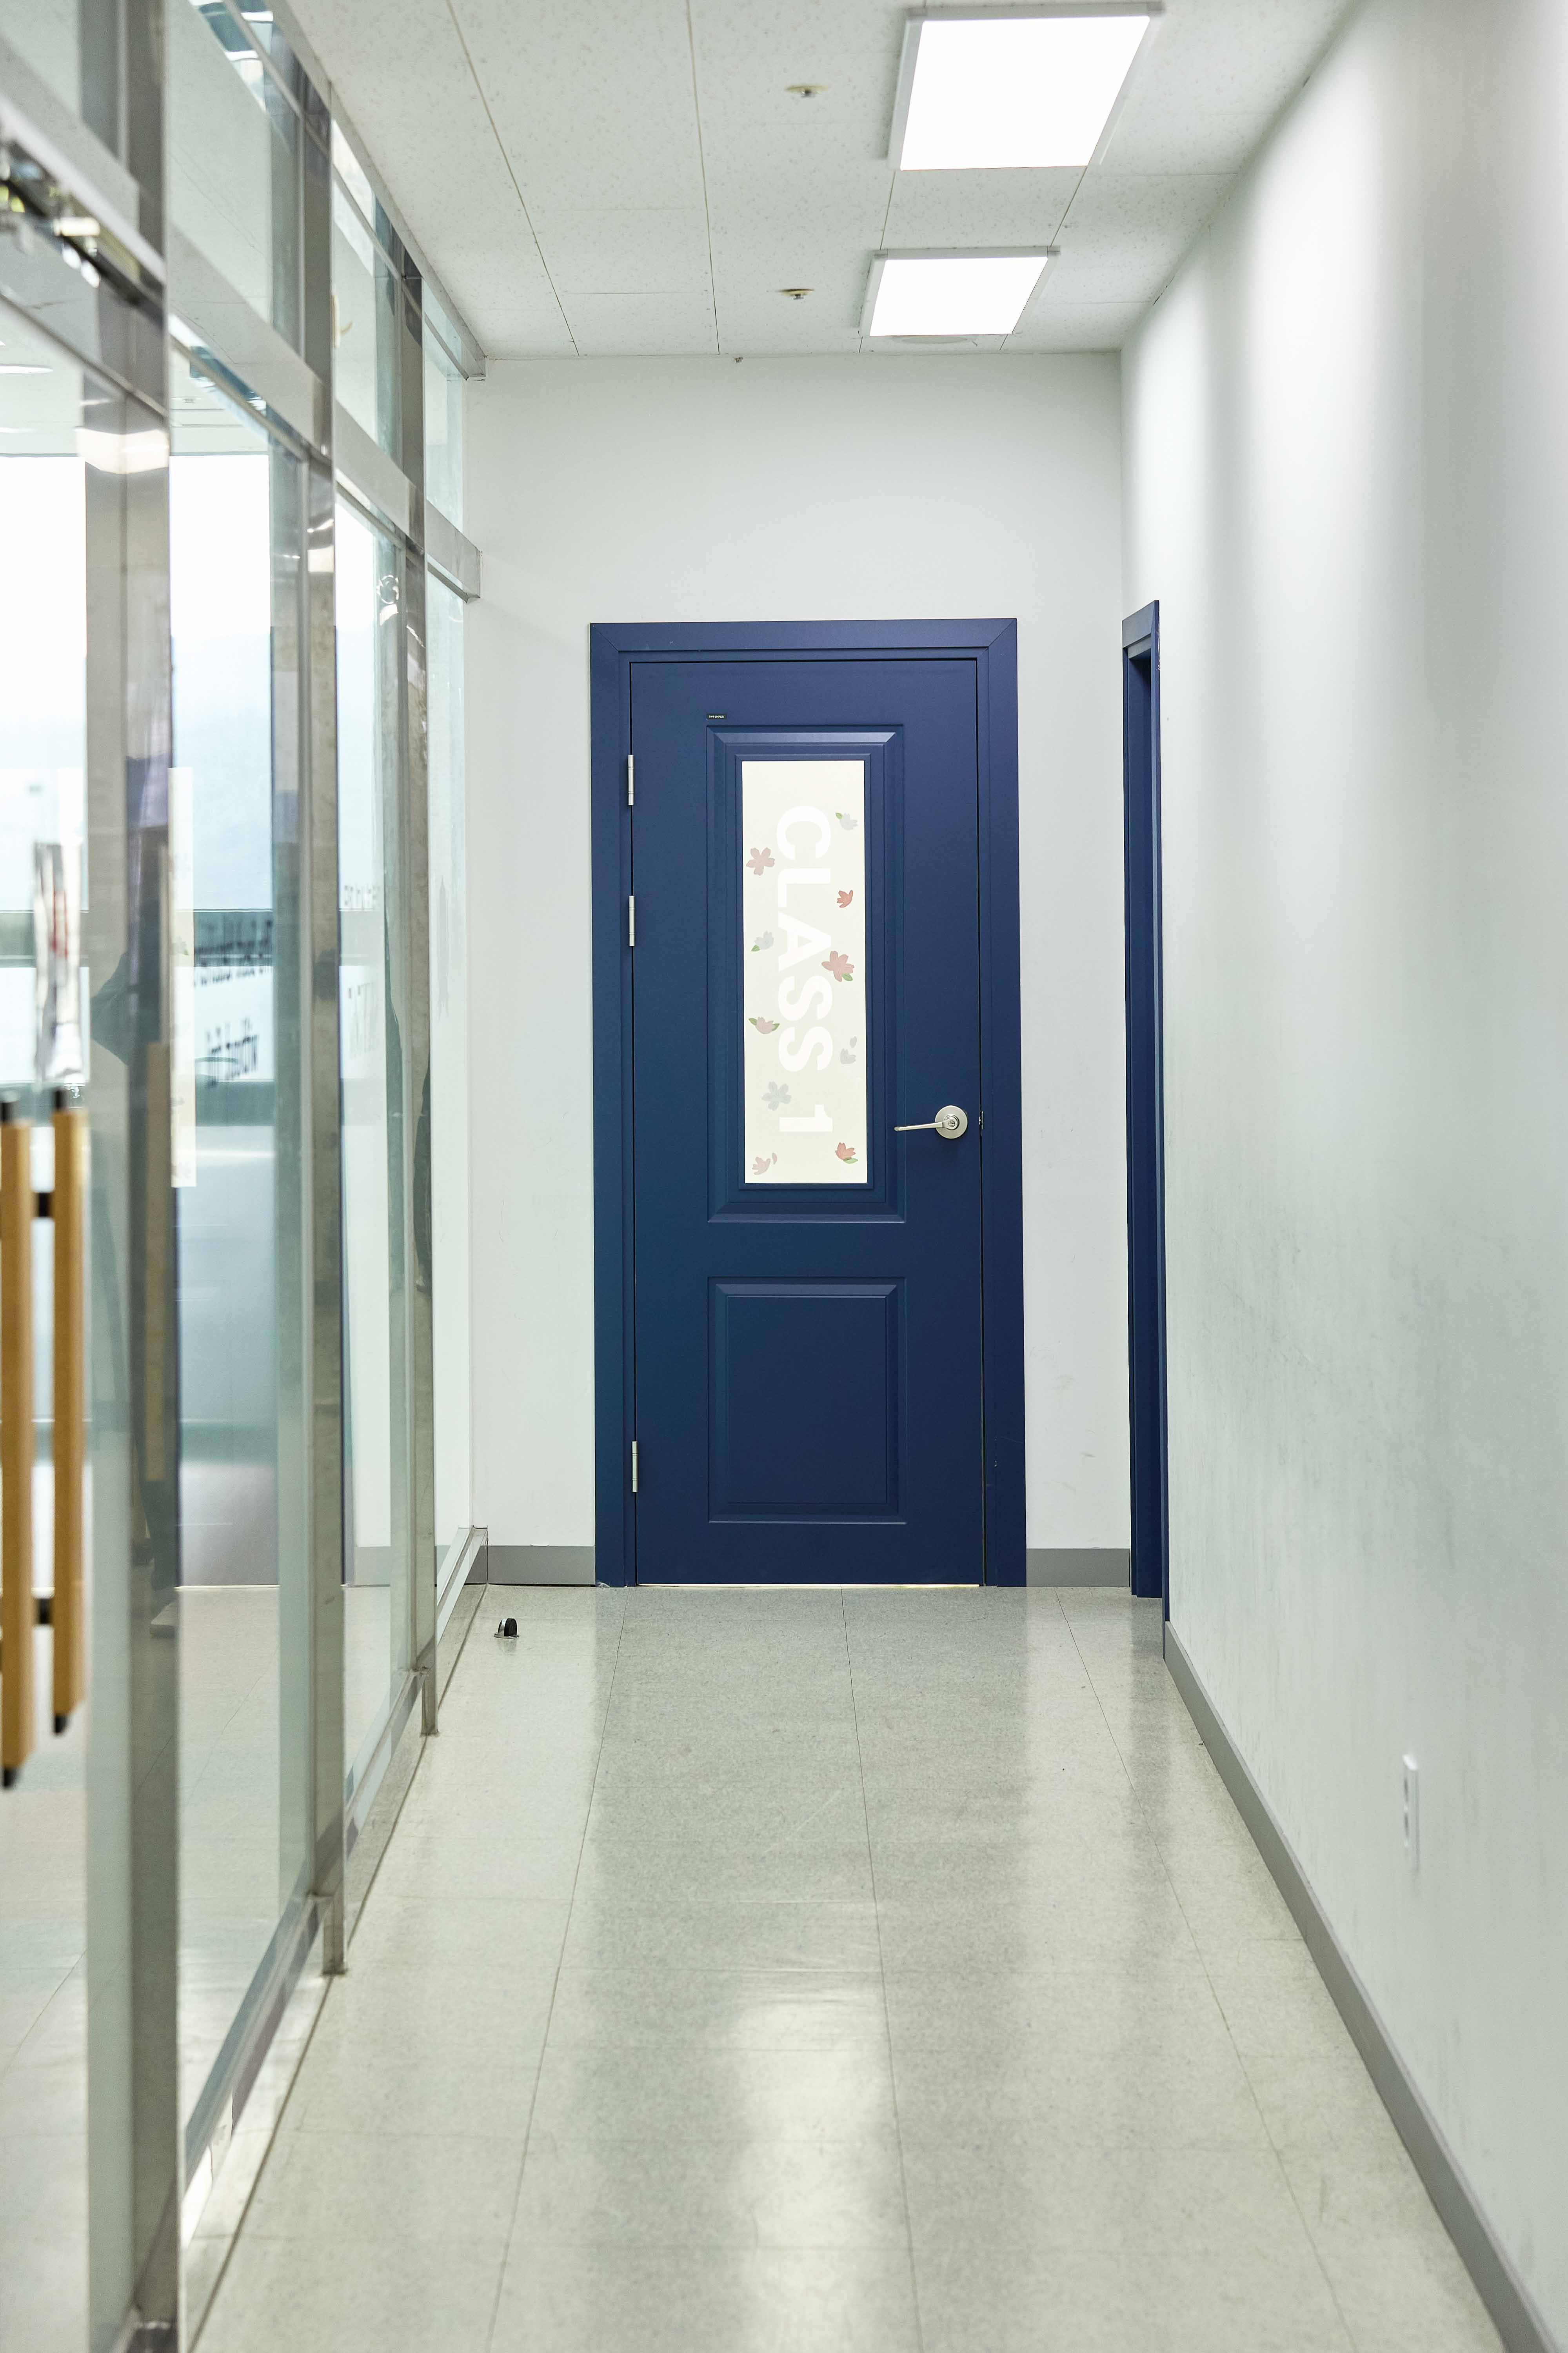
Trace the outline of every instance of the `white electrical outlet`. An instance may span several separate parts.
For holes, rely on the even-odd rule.
[[[1407,1754],[1402,1758],[1402,1821],[1404,1843],[1412,1871],[1419,1870],[1420,1862],[1420,1799],[1419,1767],[1415,1757]]]

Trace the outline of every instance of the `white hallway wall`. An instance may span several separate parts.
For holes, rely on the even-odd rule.
[[[484,555],[484,596],[468,613],[468,850],[473,1095],[475,1514],[498,1544],[587,1545],[594,1542],[588,627],[597,621],[1004,616],[1019,619],[1029,1513],[1031,1546],[1114,1546],[1127,1544],[1120,733],[1120,394],[1114,357],[502,362],[468,393],[466,514]]]
[[[1568,383],[1568,16],[1558,0],[1375,0],[1352,24],[1126,356],[1128,604],[1162,600],[1173,1620],[1504,2243],[1561,2340],[1568,2343],[1568,1708],[1563,1707],[1568,1503],[1568,667],[1563,657]],[[1408,1869],[1400,1831],[1400,1757],[1409,1750],[1422,1770],[1421,1868]],[[1353,2201],[1376,2190],[1339,2165],[1331,2194]]]

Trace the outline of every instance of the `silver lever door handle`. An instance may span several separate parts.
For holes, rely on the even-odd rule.
[[[895,1126],[893,1133],[909,1133],[933,1130],[946,1140],[956,1140],[965,1133],[969,1123],[966,1113],[959,1106],[949,1104],[941,1108],[932,1121]]]

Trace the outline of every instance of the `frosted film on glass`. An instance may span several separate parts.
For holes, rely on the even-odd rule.
[[[868,1176],[865,945],[865,767],[860,760],[745,761],[742,763],[742,807],[744,1119],[743,1176],[753,1184],[865,1184]]]

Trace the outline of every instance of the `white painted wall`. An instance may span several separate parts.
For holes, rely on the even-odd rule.
[[[600,621],[1006,616],[1019,620],[1029,1485],[1031,1546],[1119,1546],[1127,1543],[1120,728],[1121,530],[1118,368],[1114,357],[503,362],[468,391],[466,514],[484,556],[484,596],[468,613],[468,828],[473,1098],[475,1514],[499,1545],[593,1542],[593,1441],[588,624]]]
[[[1125,357],[1129,608],[1158,596],[1163,622],[1173,1620],[1489,2216],[1560,2339],[1568,2340],[1568,1707],[1565,1703],[1568,1496],[1568,668],[1563,650],[1568,385],[1568,16],[1558,0],[1376,0],[1357,16]],[[1400,1757],[1422,1767],[1422,1861],[1413,1876],[1401,1846]],[[1335,2197],[1367,2195],[1349,2159],[1329,2165]]]

